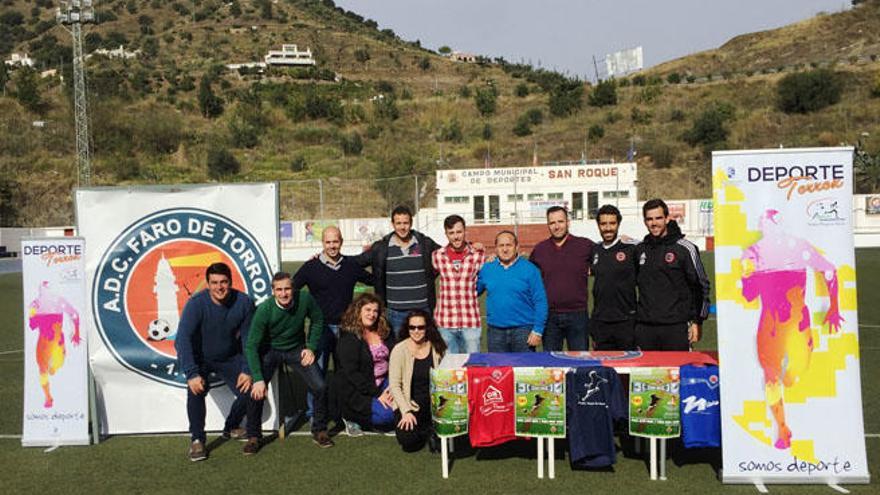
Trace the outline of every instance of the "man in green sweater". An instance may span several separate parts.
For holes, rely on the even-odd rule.
[[[323,316],[319,307],[309,293],[302,291],[294,291],[291,274],[284,272],[274,274],[272,281],[273,298],[266,300],[257,307],[253,317],[245,349],[245,354],[253,376],[252,397],[258,404],[257,417],[261,417],[263,403],[267,392],[267,382],[271,380],[278,366],[283,363],[291,367],[302,377],[314,398],[314,412],[312,420],[312,433],[314,442],[324,449],[334,445],[327,432],[327,420],[328,414],[326,385],[315,360],[315,353],[318,347],[323,327]],[[255,454],[260,448],[260,437],[249,437],[244,449],[245,454]],[[308,336],[305,330],[306,318],[309,323]]]

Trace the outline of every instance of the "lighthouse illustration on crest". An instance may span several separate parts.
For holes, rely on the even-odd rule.
[[[153,291],[155,295],[157,304],[157,318],[150,323],[147,331],[148,339],[156,341],[175,339],[180,318],[177,296],[178,289],[174,273],[169,262],[163,254],[157,263]]]

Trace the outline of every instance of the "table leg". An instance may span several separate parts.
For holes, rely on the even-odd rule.
[[[442,469],[442,476],[445,480],[448,478],[449,464],[449,460],[448,442],[447,438],[444,437],[440,439],[441,441],[441,447]]]
[[[537,469],[537,476],[540,480],[544,478],[544,438],[540,437],[537,439],[538,445],[537,460],[538,464]]]
[[[650,480],[657,480],[657,438],[651,437],[650,440]]]
[[[659,458],[660,466],[660,480],[666,480],[666,454],[667,440],[668,439],[664,438],[660,440],[660,454]]]

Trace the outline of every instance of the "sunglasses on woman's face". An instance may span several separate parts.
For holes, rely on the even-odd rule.
[[[422,331],[426,330],[426,325],[408,325],[408,329],[411,330],[417,330]]]

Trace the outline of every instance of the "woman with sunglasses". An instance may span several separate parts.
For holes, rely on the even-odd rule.
[[[439,442],[433,431],[430,397],[430,370],[438,365],[447,348],[446,344],[436,327],[432,318],[426,311],[416,310],[408,314],[400,333],[400,341],[391,353],[389,372],[389,386],[396,408],[396,437],[403,450],[410,453],[419,450],[427,443],[433,453],[439,449]]]
[[[385,319],[381,301],[373,294],[365,293],[358,297],[346,310],[341,319],[340,334],[336,350],[337,360],[331,388],[331,406],[335,417],[344,419],[346,433],[351,436],[360,436],[363,428],[389,431],[394,427],[393,399],[388,388],[388,358],[394,343],[394,335]]]

